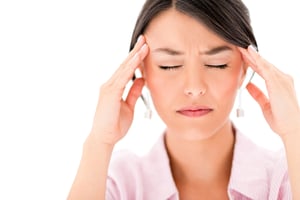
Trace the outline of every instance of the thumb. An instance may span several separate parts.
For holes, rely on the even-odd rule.
[[[131,110],[133,111],[137,100],[141,95],[143,87],[145,82],[143,78],[137,78],[139,79],[135,79],[132,86],[129,91],[128,95],[126,99],[126,102]]]

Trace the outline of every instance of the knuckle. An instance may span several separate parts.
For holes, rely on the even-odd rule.
[[[106,82],[100,86],[100,93],[105,93],[109,91],[113,86],[112,87],[112,82],[110,81],[108,81]]]
[[[142,59],[142,57],[141,52],[137,52],[135,55],[137,61],[141,61]]]
[[[286,78],[290,83],[294,84],[294,79],[291,75],[287,74],[286,73]]]
[[[257,58],[258,63],[266,63],[266,60],[259,54]]]

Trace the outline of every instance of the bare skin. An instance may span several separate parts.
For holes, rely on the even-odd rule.
[[[154,104],[159,114],[167,126],[165,141],[171,164],[172,173],[181,199],[195,199],[199,194],[206,199],[227,199],[227,189],[230,173],[234,141],[234,134],[229,117],[237,90],[242,83],[245,72],[245,66],[250,66],[265,80],[269,99],[252,83],[248,84],[247,89],[254,99],[258,102],[271,129],[281,137],[285,146],[293,195],[293,199],[300,199],[300,148],[297,144],[300,139],[300,111],[294,88],[292,78],[282,72],[265,60],[250,47],[246,50],[227,43],[211,32],[204,26],[193,19],[173,10],[170,10],[152,20],[144,36],[141,36],[135,47],[125,60],[113,75],[101,88],[93,126],[90,134],[85,142],[81,162],[69,195],[68,199],[105,199],[106,181],[108,167],[114,145],[125,136],[132,122],[135,104],[145,83],[151,93]],[[143,77],[135,81],[126,99],[122,99],[124,89],[137,68],[141,69]],[[194,106],[208,108],[208,112],[204,114],[192,114],[181,110]],[[165,52],[157,55],[154,50],[158,48],[171,48],[181,52],[181,55],[173,56]],[[209,56],[204,53],[220,46],[229,48]],[[181,66],[170,71],[161,68],[162,65],[167,66]],[[221,69],[212,66],[224,64],[229,64],[227,68]],[[214,187],[213,192],[208,188]]]
[[[108,81],[101,87],[98,104],[94,119],[94,123],[90,134],[86,140],[84,145],[82,157],[78,171],[68,197],[69,200],[74,199],[87,199],[94,200],[105,199],[106,180],[109,162],[114,145],[126,134],[133,120],[134,106],[138,97],[140,96],[144,81],[143,79],[136,79],[131,89],[126,100],[122,100],[122,96],[125,86],[131,79],[135,71],[148,52],[148,47],[143,36],[139,41],[123,63]]]
[[[235,98],[236,92],[242,83],[246,69],[238,48],[226,42],[195,20],[174,10],[170,10],[160,15],[151,22],[145,34],[150,51],[144,61],[142,72],[147,86],[151,92],[152,98],[157,111],[167,126],[165,140],[170,160],[172,173],[181,199],[194,199],[200,196],[204,199],[228,199],[227,189],[230,176],[234,142],[234,133],[229,116]],[[213,110],[205,115],[186,116],[180,113],[182,109],[204,107]],[[170,70],[163,70],[160,66],[178,66]],[[214,66],[222,65],[225,64],[229,66],[223,69]],[[216,52],[212,49],[224,49]]]
[[[255,71],[265,80],[269,98],[257,87],[253,83],[248,84],[247,89],[251,95],[257,102],[261,108],[265,118],[271,129],[281,137],[284,145],[287,157],[288,167],[293,199],[300,199],[300,175],[299,171],[300,167],[300,147],[299,143],[300,139],[300,109],[294,87],[293,78],[289,75],[282,72],[273,65],[267,61],[250,46],[247,50],[240,48],[240,50],[244,57],[244,59],[252,68]]]

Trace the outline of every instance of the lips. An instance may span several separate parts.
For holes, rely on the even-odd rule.
[[[182,108],[176,112],[187,117],[201,117],[208,114],[213,111],[213,109],[205,106],[190,106]]]

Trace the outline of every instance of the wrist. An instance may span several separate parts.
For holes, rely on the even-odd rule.
[[[90,133],[88,137],[86,139],[84,143],[84,151],[103,151],[103,150],[107,152],[112,152],[115,145],[116,144],[107,141],[103,138],[100,137],[96,134]]]
[[[281,137],[284,144],[285,145],[289,145],[291,143],[298,143],[299,145],[300,137],[300,127],[297,128],[292,131],[291,131],[288,133],[283,134],[282,137]]]

